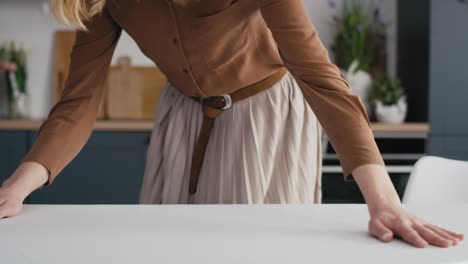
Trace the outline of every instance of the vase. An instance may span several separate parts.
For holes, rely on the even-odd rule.
[[[3,118],[8,116],[8,105],[7,92],[6,85],[5,72],[4,72],[0,70],[0,118]]]
[[[26,103],[26,94],[22,93],[17,93],[10,101],[8,107],[8,115],[10,118],[17,119],[25,118],[27,114]]]
[[[375,101],[375,109],[376,117],[379,122],[387,123],[391,123],[398,124],[404,122],[407,114],[407,101],[405,96],[402,96],[396,104],[386,105],[380,101]]]
[[[367,98],[372,84],[372,77],[368,72],[361,70],[356,71],[359,63],[356,59],[351,65],[347,71],[343,71],[343,74],[346,80],[350,85],[352,94],[360,97],[363,104],[368,114],[370,114],[371,106],[368,102]]]
[[[7,88],[8,108],[8,117],[14,119],[19,119],[27,117],[26,104],[26,92],[25,88],[20,89],[20,84],[14,72],[8,72],[6,77],[7,81],[6,83]]]

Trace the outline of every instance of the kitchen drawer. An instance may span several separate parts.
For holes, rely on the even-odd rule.
[[[137,204],[144,171],[147,147],[150,136],[150,132],[94,132],[88,142],[79,154],[57,177],[52,185],[36,191],[30,196],[30,202],[34,204]],[[35,140],[35,133],[31,133],[31,138]]]
[[[356,182],[345,182],[342,173],[324,173],[322,177],[322,190],[323,194],[322,203],[365,203],[364,197],[362,195]],[[400,198],[402,198],[409,178],[409,173],[393,173],[390,174],[392,182],[396,189]]]
[[[28,133],[24,131],[0,131],[0,184],[11,175],[20,163],[26,153],[27,147],[27,143]]]

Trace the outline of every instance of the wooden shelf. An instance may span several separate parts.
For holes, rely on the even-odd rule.
[[[372,123],[371,126],[373,131],[376,138],[426,138],[430,131],[430,125],[427,123],[412,123],[394,124],[376,123]]]
[[[95,126],[95,130],[118,131],[151,131],[153,127],[153,121],[149,120],[98,120]],[[429,131],[429,125],[426,123],[415,123],[393,124],[372,123],[372,131],[377,134],[388,133],[415,134],[426,135]],[[0,119],[0,130],[38,130],[43,121],[44,120],[20,120]]]
[[[98,120],[95,125],[94,130],[101,131],[151,131],[153,127],[153,122],[148,120]],[[16,120],[0,119],[0,130],[38,130],[43,121],[44,120]]]
[[[372,128],[374,132],[393,132],[412,133],[410,132],[419,133],[428,133],[430,128],[428,123],[412,123],[394,124],[376,123],[372,123]]]

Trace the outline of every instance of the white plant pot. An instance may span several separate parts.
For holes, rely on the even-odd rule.
[[[388,123],[400,123],[404,122],[405,119],[407,114],[407,104],[406,97],[402,96],[396,104],[390,105],[385,105],[380,101],[376,101],[375,104],[375,109],[376,117],[379,122]]]
[[[346,80],[350,85],[352,94],[360,97],[364,105],[367,112],[370,113],[371,107],[367,100],[368,94],[372,84],[372,78],[370,74],[364,71],[360,71],[354,72],[358,66],[358,61],[354,61],[351,65],[347,72],[342,70],[344,76]]]

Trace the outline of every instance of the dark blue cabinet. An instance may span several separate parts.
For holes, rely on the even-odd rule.
[[[430,83],[430,115],[431,131],[428,149],[430,154],[459,159],[468,159],[468,119],[467,115],[468,81],[468,53],[466,49],[468,43],[468,5],[458,0],[431,0],[431,16]]]
[[[35,204],[133,204],[138,203],[138,198],[144,171],[147,146],[150,133],[142,132],[94,132],[88,142],[79,154],[56,178],[52,185],[43,188],[32,193],[29,202]],[[36,136],[34,132],[30,133],[32,143]]]
[[[28,133],[24,131],[0,131],[0,183],[2,182],[11,175],[19,164],[26,153],[28,144]]]
[[[432,155],[436,155],[441,156],[452,159],[468,160],[468,135],[465,137],[454,137],[446,136],[432,137],[430,146],[429,151]]]

